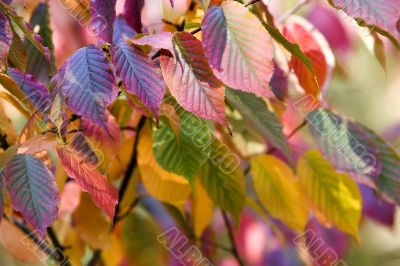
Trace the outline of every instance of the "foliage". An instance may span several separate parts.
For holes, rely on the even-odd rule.
[[[240,265],[248,257],[236,237],[243,233],[233,228],[230,219],[242,229],[252,216],[263,220],[271,235],[279,239],[279,252],[288,255],[289,249],[301,251],[298,240],[307,246],[311,226],[324,238],[327,229],[343,239],[361,241],[359,230],[368,201],[362,189],[365,184],[375,199],[389,206],[400,203],[400,157],[390,143],[367,127],[340,114],[330,106],[328,94],[333,75],[339,75],[343,59],[326,32],[320,31],[305,18],[293,15],[297,8],[279,18],[274,17],[266,1],[160,1],[163,12],[161,26],[155,29],[143,18],[150,1],[126,0],[121,15],[116,8],[117,1],[90,0],[86,1],[71,1],[63,6],[81,25],[89,28],[93,36],[83,33],[92,42],[76,50],[63,62],[59,61],[50,20],[55,20],[47,1],[35,6],[29,23],[14,10],[17,5],[0,2],[0,151],[0,217],[3,223],[16,225],[35,243],[47,238],[51,241],[38,246],[48,258],[64,265],[84,261],[95,266],[101,259],[107,265],[159,265],[178,260],[191,265],[202,260],[217,260],[217,253],[205,248],[206,243],[218,249],[212,238],[220,235],[220,226],[223,219],[232,248],[228,248]],[[382,37],[390,39],[384,44],[399,48],[399,1],[330,0],[329,4],[343,11],[369,30],[374,37],[376,57],[385,63]],[[306,135],[314,142],[300,142],[305,148],[299,153],[292,137],[308,124]],[[171,244],[180,241],[196,255],[190,256]],[[285,262],[274,264],[268,254],[264,263],[271,265],[290,265]],[[177,225],[183,237],[168,230]],[[13,106],[15,114],[11,117],[4,106]],[[299,124],[298,128],[289,118],[294,112]],[[63,248],[72,241],[73,247],[68,251]],[[292,260],[298,263],[301,257],[298,253]],[[215,215],[220,208],[222,216]],[[84,252],[92,254],[83,258]]]

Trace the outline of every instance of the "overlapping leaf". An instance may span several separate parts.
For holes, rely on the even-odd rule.
[[[284,26],[282,31],[284,36],[290,41],[298,44],[307,57],[311,59],[312,65],[315,73],[311,73],[299,58],[293,56],[290,62],[291,67],[297,75],[300,84],[307,93],[318,97],[320,91],[326,89],[329,84],[334,62],[334,57],[330,49],[328,44],[322,34],[317,31],[311,24],[301,17],[291,17]],[[318,83],[314,82],[316,77]]]
[[[82,189],[90,194],[95,204],[107,214],[110,218],[114,218],[114,213],[115,207],[118,201],[118,191],[108,183],[107,177],[98,172],[91,163],[86,161],[81,155],[68,148],[59,148],[57,151],[59,157],[69,177],[73,178],[77,184],[81,186]]]
[[[164,78],[172,94],[181,106],[187,111],[195,114],[203,118],[212,120],[225,125],[224,100],[224,88],[222,84],[214,75],[206,59],[201,42],[190,34],[185,32],[174,34],[173,41],[173,58],[165,56],[161,56],[161,65]]]
[[[347,174],[341,174],[336,172],[327,160],[326,161],[318,151],[309,151],[299,160],[297,168],[297,173],[304,192],[309,200],[314,214],[320,222],[329,227],[334,225],[341,230],[352,235],[359,241],[358,228],[362,212],[362,201],[361,194],[355,182],[351,180]]]
[[[124,5],[124,9],[123,13],[128,24],[131,27],[138,33],[142,32],[141,12],[144,6],[145,2],[145,0],[127,0]]]
[[[49,93],[47,89],[43,84],[39,82],[31,75],[23,73],[16,69],[12,68],[8,69],[8,73],[12,79],[16,82],[25,95],[25,99],[19,99],[22,101],[28,100],[36,109],[43,114],[50,108],[50,104]]]
[[[213,137],[212,133],[208,128],[205,122],[198,118],[188,113],[181,113],[181,117],[179,135],[175,135],[174,131],[165,124],[161,123],[158,129],[153,130],[153,148],[155,157],[158,163],[166,170],[185,177],[192,184],[202,165],[206,160],[206,154],[200,149],[205,145],[211,141]]]
[[[212,142],[203,147],[203,152],[206,152],[208,161],[202,166],[199,176],[202,185],[213,202],[224,210],[229,212],[238,221],[243,208],[245,200],[245,186],[244,177],[240,169],[238,158],[232,153],[228,147],[215,138]]]
[[[124,42],[129,39],[130,39],[136,35],[136,33],[127,23],[124,17],[125,16],[119,15],[116,19],[114,23],[113,30],[113,43],[115,44],[120,42]]]
[[[8,19],[4,14],[0,13],[0,60],[2,65],[6,63],[9,50],[11,45],[13,34],[11,28],[10,23]]]
[[[48,3],[39,3],[33,12],[29,23],[32,28],[38,27],[39,29],[38,33],[42,40],[43,45],[48,48],[48,52],[50,53],[50,62],[48,56],[43,55],[27,40],[25,40],[24,45],[27,52],[28,58],[27,72],[33,75],[39,80],[43,82],[48,82],[50,74],[54,73],[55,69],[54,50],[52,39],[52,30],[50,24],[50,20],[49,7]]]
[[[304,197],[300,189],[299,183],[295,179],[293,171],[282,161],[272,156],[262,155],[251,160],[251,170],[254,188],[261,202],[271,215],[282,220],[286,224],[290,227],[301,231],[305,228],[308,218],[309,209]]]
[[[206,56],[217,77],[222,80],[225,84],[232,88],[254,93],[260,96],[265,96],[272,95],[269,86],[269,82],[273,74],[273,65],[272,61],[273,53],[271,38],[256,16],[251,13],[247,8],[235,1],[224,1],[220,7],[218,6],[211,7],[204,16],[202,28],[202,40]]]
[[[158,200],[172,204],[179,205],[186,201],[191,192],[189,182],[182,177],[166,171],[160,167],[154,157],[152,139],[151,128],[146,124],[141,133],[138,145],[138,164],[140,173],[142,178],[143,184],[147,191]]]
[[[116,9],[115,11],[116,0],[91,0],[90,3],[91,23],[93,24],[97,23],[97,27],[96,32],[98,38],[103,41],[111,43],[113,36],[113,26],[116,16]]]
[[[19,36],[15,31],[16,30],[12,29],[13,34],[11,46],[9,52],[8,58],[12,65],[12,66],[17,68],[22,71],[26,71],[28,60],[26,52],[24,49],[24,45],[23,42]]]
[[[61,70],[62,81],[60,85],[61,90],[66,99],[67,106],[74,112],[102,126],[106,127],[105,122],[106,112],[105,108],[114,100],[117,95],[115,83],[115,79],[107,59],[101,50],[90,44],[88,47],[82,48],[75,52],[65,63]]]
[[[378,190],[381,193],[387,198],[399,205],[400,203],[400,156],[396,151],[390,144],[386,143],[384,139],[379,136],[374,132],[364,126],[361,126],[363,131],[367,134],[368,139],[378,148],[379,156],[375,159],[380,160],[381,170],[377,179],[375,183]]]
[[[14,210],[21,212],[26,221],[35,227],[43,237],[47,228],[53,223],[57,216],[58,200],[58,194],[54,178],[52,174],[40,160],[31,155],[18,154],[11,160],[3,170],[1,174],[5,179]]]
[[[399,27],[400,9],[399,7],[400,3],[398,0],[329,0],[330,3],[336,7],[343,10],[346,14],[350,16],[359,21],[363,22],[371,28],[390,37],[396,44],[400,49],[400,31]]]
[[[240,112],[243,117],[245,122],[250,124],[252,127],[256,128],[261,135],[264,138],[275,147],[282,151],[290,162],[291,160],[291,154],[288,143],[283,132],[283,127],[275,113],[270,111],[264,100],[254,95],[248,93],[226,89],[226,96],[230,104]]]
[[[172,51],[173,50],[172,46],[172,42],[173,34],[170,32],[163,32],[155,34],[154,34],[143,36],[143,37],[139,39],[135,39],[131,40],[134,44],[141,45],[149,45],[156,49],[164,49]]]
[[[325,109],[319,108],[309,113],[307,117],[310,130],[321,152],[337,170],[348,173],[358,181],[373,186],[381,172],[382,165],[380,161],[380,157],[378,145],[372,141],[368,133],[360,125],[345,119]]]
[[[159,112],[162,100],[165,94],[166,88],[162,78],[161,72],[156,64],[139,49],[128,44],[125,43],[113,44],[111,52],[117,75],[121,80],[128,92],[137,95],[141,102],[153,112],[157,117]]]

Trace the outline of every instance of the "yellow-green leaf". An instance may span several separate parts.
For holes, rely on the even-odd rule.
[[[362,212],[362,200],[360,192],[356,184],[347,174],[337,173],[327,160],[326,161],[318,151],[309,151],[298,161],[297,173],[302,187],[310,202],[312,210],[319,221],[328,227],[335,226],[339,229],[352,235],[359,241],[359,232],[358,228]]]
[[[298,180],[296,180],[293,171],[284,162],[273,156],[262,155],[252,159],[251,162],[251,171],[255,190],[261,202],[272,216],[281,220],[290,227],[300,231],[302,231],[307,223],[309,210],[306,202],[299,185]]]

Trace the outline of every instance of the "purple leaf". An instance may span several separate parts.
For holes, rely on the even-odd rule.
[[[96,23],[97,27],[95,31],[98,38],[102,41],[111,43],[113,36],[113,26],[116,16],[116,9],[115,11],[116,0],[90,0],[90,9],[92,24]]]
[[[127,40],[133,38],[136,34],[136,33],[127,23],[124,17],[125,16],[119,15],[116,19],[114,23],[113,36],[113,43],[125,42]]]
[[[58,200],[58,194],[54,177],[41,160],[31,155],[21,154],[17,154],[7,165],[2,172],[5,179],[13,207],[17,211],[21,212],[25,220],[37,229],[42,236],[44,236],[47,228],[53,223],[57,216]]]
[[[27,100],[40,112],[45,115],[47,111],[50,106],[49,93],[46,87],[41,83],[35,79],[32,75],[26,74],[17,69],[11,68],[7,71],[10,76],[18,85],[25,94],[27,99],[19,99],[23,101]]]
[[[7,17],[1,13],[0,14],[0,64],[6,64],[8,54],[11,44],[13,36],[11,28],[10,23]]]
[[[370,188],[366,186],[359,185],[363,200],[363,214],[368,217],[376,221],[388,226],[392,226],[394,223],[395,210],[396,208],[395,204],[389,203],[382,199],[379,199],[374,191]]]
[[[106,107],[117,97],[117,91],[115,83],[115,79],[109,63],[103,52],[93,45],[90,45],[75,52],[65,63],[60,71],[62,80],[60,86],[62,92],[66,100],[67,106],[74,112],[101,126],[106,127]]]
[[[126,0],[123,13],[128,24],[130,26],[138,33],[142,32],[141,12],[144,6],[145,2],[145,0]]]
[[[283,100],[287,97],[288,91],[288,77],[282,69],[274,62],[274,73],[271,79],[269,84],[275,96],[280,99]]]
[[[273,53],[272,41],[270,36],[257,17],[241,4],[234,1],[225,1],[219,6],[212,6],[206,13],[203,20],[202,31],[202,40],[206,57],[216,76],[228,86],[235,89],[256,94],[260,96],[269,96],[271,93],[269,86],[269,82],[273,74],[273,65],[272,61]]]
[[[336,7],[343,10],[346,14],[352,17],[357,20],[363,20],[366,24],[372,28],[377,28],[385,32],[385,35],[391,36],[396,42],[397,47],[400,47],[400,7],[400,0],[330,0],[331,3]]]
[[[165,93],[166,88],[162,78],[161,72],[156,64],[145,54],[139,49],[128,44],[121,43],[112,46],[111,52],[117,75],[121,80],[128,92],[137,95],[141,102],[153,112],[157,117],[160,109],[161,103]]]

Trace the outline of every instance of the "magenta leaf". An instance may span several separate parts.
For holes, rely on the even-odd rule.
[[[75,52],[65,63],[60,71],[62,80],[59,85],[64,96],[68,107],[74,112],[106,128],[105,118],[106,116],[106,107],[117,97],[117,91],[115,82],[115,78],[111,69],[109,62],[101,50],[90,44],[88,47],[82,48]]]
[[[396,205],[388,202],[380,198],[374,191],[374,190],[366,186],[359,185],[360,191],[362,193],[363,203],[363,214],[367,217],[384,225],[389,226],[393,226],[395,221]]]
[[[226,1],[220,6],[214,6],[209,9],[203,19],[202,32],[202,40],[204,47],[205,54],[216,76],[231,88],[256,94],[260,96],[267,96],[271,95],[271,91],[269,87],[269,82],[273,74],[273,64],[272,60],[273,54],[272,43],[271,38],[257,17],[250,12],[247,8],[237,2],[231,1]]]
[[[400,26],[399,28],[400,22],[400,0],[329,0],[334,6],[338,8],[343,10],[346,14],[352,17],[357,20],[361,20],[362,21],[371,28],[379,32],[383,33],[396,41],[395,44],[400,48]]]
[[[116,0],[90,0],[90,9],[92,24],[97,24],[91,26],[96,26],[95,32],[98,38],[102,41],[111,43],[113,35],[113,29],[112,24],[113,26],[116,16],[116,9],[115,11]]]
[[[21,212],[25,220],[31,224],[43,237],[46,233],[46,229],[56,220],[58,204],[58,193],[54,177],[41,160],[31,155],[23,154],[16,154],[3,170],[1,174],[5,179],[14,210]]]
[[[136,34],[136,33],[127,23],[124,17],[125,16],[119,15],[116,19],[114,23],[113,32],[113,43],[125,42],[129,39],[133,38]]]
[[[0,14],[0,65],[2,64],[6,64],[8,54],[11,44],[13,36],[11,28],[10,23],[7,17],[1,13]]]
[[[138,33],[142,32],[141,12],[144,6],[145,2],[145,0],[126,0],[125,2],[124,9],[123,13],[128,24],[130,26]]]
[[[187,111],[195,114],[203,118],[215,121],[221,124],[226,124],[224,104],[224,86],[214,75],[206,59],[201,42],[191,34],[184,32],[174,34],[173,43],[173,58],[166,56],[161,56],[161,64],[163,75],[169,88],[171,93],[182,107]]]
[[[17,69],[11,68],[7,70],[10,76],[18,85],[25,94],[27,99],[19,99],[23,101],[27,100],[41,113],[45,115],[47,111],[50,106],[49,93],[47,88],[41,83],[35,79],[32,75],[24,73]]]
[[[137,95],[141,102],[153,112],[157,117],[159,112],[162,100],[165,94],[166,88],[162,78],[161,72],[156,64],[145,54],[137,48],[125,43],[114,44],[111,50],[112,59],[115,66],[117,75],[121,80],[128,92]]]

